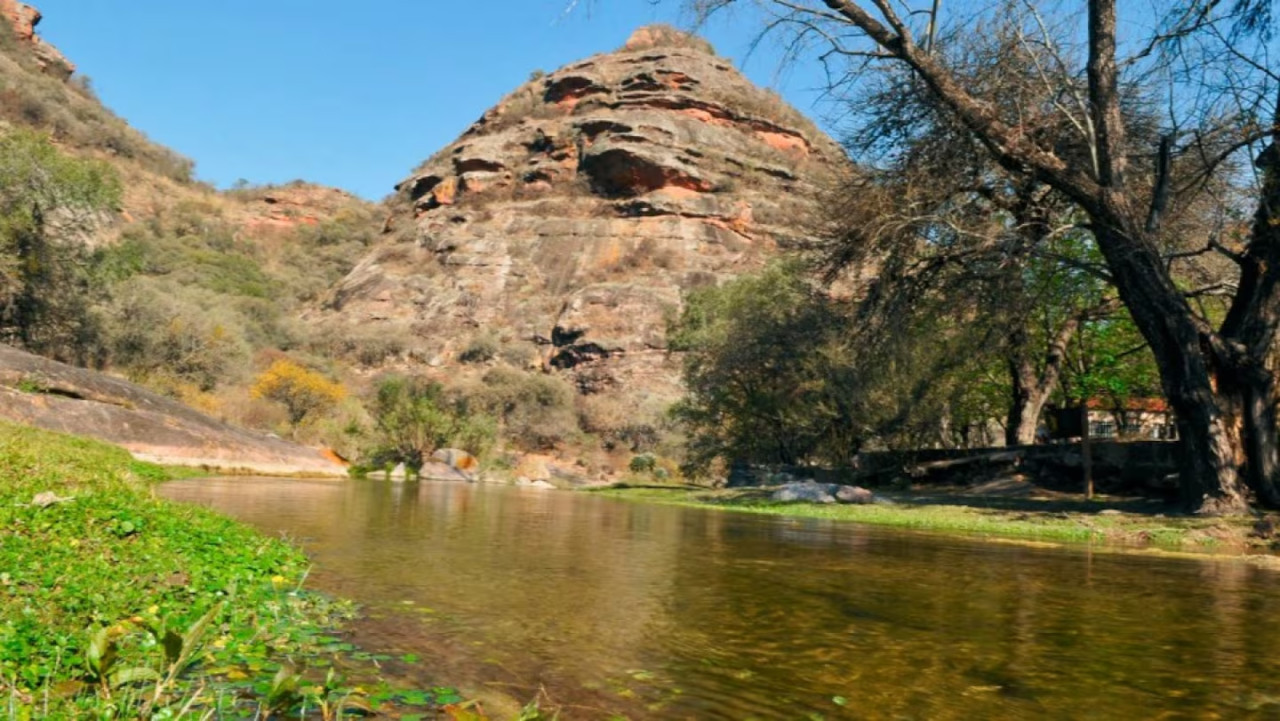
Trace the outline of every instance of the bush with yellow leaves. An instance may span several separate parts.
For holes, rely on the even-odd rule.
[[[341,384],[331,380],[324,375],[287,358],[277,360],[265,371],[258,376],[250,391],[252,397],[276,401],[286,407],[291,425],[296,428],[306,416],[331,408],[346,396],[346,390]]]

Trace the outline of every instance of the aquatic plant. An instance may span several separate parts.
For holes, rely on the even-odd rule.
[[[377,662],[391,657],[363,652],[334,633],[354,615],[354,606],[303,589],[309,563],[299,549],[203,508],[168,502],[153,495],[153,484],[170,477],[164,468],[135,461],[124,450],[97,442],[0,422],[0,570],[0,702],[7,717],[153,719],[251,716],[265,709],[302,717],[339,718],[380,704],[427,710],[455,700],[456,691],[424,692],[411,698],[381,683]],[[366,699],[357,687],[381,687],[382,696]]]

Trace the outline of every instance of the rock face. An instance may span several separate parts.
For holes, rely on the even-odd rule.
[[[0,16],[10,27],[17,41],[28,46],[32,55],[42,70],[61,79],[66,80],[75,72],[75,66],[55,47],[45,41],[36,34],[35,29],[43,16],[35,7],[13,0],[0,0]]]
[[[94,437],[122,446],[141,460],[184,466],[205,466],[223,471],[279,475],[346,476],[345,466],[318,450],[230,426],[176,402],[116,378],[51,361],[0,344],[0,418],[62,432]]]
[[[701,40],[665,27],[638,30],[623,49],[573,64],[522,85],[398,186],[387,236],[338,287],[315,321],[402,340],[405,349],[394,362],[446,372],[461,363],[472,338],[488,334],[545,368],[569,375],[582,392],[672,398],[679,394],[678,365],[666,357],[666,318],[679,310],[685,291],[759,268],[776,251],[812,238],[824,188],[848,170],[842,149],[776,95],[756,87]]]

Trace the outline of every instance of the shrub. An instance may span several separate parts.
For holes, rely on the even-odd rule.
[[[364,327],[349,328],[335,324],[331,324],[312,337],[309,344],[313,351],[330,358],[345,358],[367,367],[377,367],[387,360],[402,355],[406,349],[405,341],[398,333],[383,329]]]
[[[597,394],[576,399],[580,427],[585,431],[598,437],[606,451],[621,448],[637,453],[648,453],[659,447],[671,434],[671,422],[667,416],[666,406],[657,399],[642,403],[636,399],[608,394]]]
[[[375,426],[375,443],[365,456],[373,467],[402,462],[409,468],[418,469],[432,452],[443,447],[459,447],[479,457],[488,452],[496,437],[496,422],[489,416],[473,412],[465,399],[448,396],[440,384],[423,380],[393,376],[383,380],[378,386],[369,410]]]
[[[196,289],[180,288],[148,278],[135,278],[116,288],[113,300],[107,305],[106,344],[110,363],[124,370],[133,378],[172,393],[172,382],[191,382],[206,392],[242,374],[248,367],[249,346],[243,335],[244,320],[232,310],[219,306],[214,295]]]
[[[472,389],[468,397],[472,405],[499,419],[508,438],[518,445],[530,450],[547,450],[576,437],[579,433],[574,408],[574,389],[568,382],[554,375],[520,370],[505,366],[497,366],[485,374],[479,387]]]
[[[290,423],[296,428],[306,416],[330,408],[345,397],[346,392],[341,384],[331,381],[323,375],[288,359],[279,359],[259,376],[250,390],[252,397],[274,400],[285,406],[288,412]]]
[[[459,361],[463,363],[483,363],[494,359],[500,351],[500,345],[498,339],[490,334],[486,333],[474,337],[463,352],[459,356]]]
[[[96,227],[100,213],[114,208],[120,202],[121,186],[115,171],[103,162],[78,159],[60,152],[47,135],[27,130],[0,132],[0,339],[61,360],[86,363],[96,354],[100,328],[90,306],[102,292],[88,268],[91,255],[75,239]]]
[[[652,454],[644,453],[639,455],[633,456],[629,464],[629,470],[635,473],[650,473],[654,471],[656,467],[656,457]]]

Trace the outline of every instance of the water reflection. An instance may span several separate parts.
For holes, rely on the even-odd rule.
[[[357,628],[365,645],[429,658],[428,663],[392,669],[427,682],[443,679],[528,699],[544,685],[553,699],[570,707],[565,718],[603,718],[616,711],[632,718],[876,718],[891,719],[1154,718],[1273,718],[1280,715],[1280,659],[1271,651],[1280,636],[1280,576],[1241,564],[1114,556],[938,539],[811,520],[791,520],[619,502],[587,495],[454,484],[339,483],[241,479],[182,482],[165,487],[168,496],[209,504],[271,532],[283,532],[302,542],[317,561],[312,579],[322,589],[367,603],[372,618]]]

